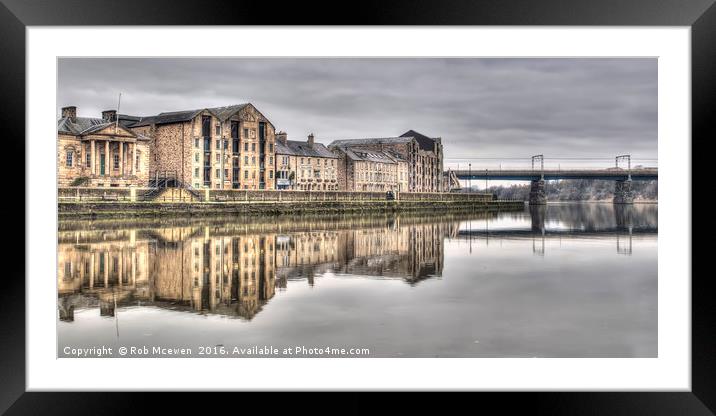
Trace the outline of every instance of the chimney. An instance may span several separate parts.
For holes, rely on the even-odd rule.
[[[278,131],[280,132],[276,133],[276,139],[284,145],[284,146],[287,145],[287,133],[283,131]]]
[[[116,110],[104,110],[106,111],[102,111],[102,119],[111,122],[117,121],[116,120],[117,115]]]
[[[312,133],[308,135],[308,146],[312,148],[314,145],[314,137],[313,133]]]
[[[76,108],[77,107],[73,106],[62,107],[62,118],[68,118],[73,121],[76,119]]]

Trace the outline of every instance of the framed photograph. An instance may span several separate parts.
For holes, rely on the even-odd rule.
[[[529,411],[569,414],[598,410],[602,413],[712,414],[715,363],[709,274],[692,272],[692,149],[692,137],[710,137],[716,61],[716,10],[711,1],[611,4],[539,2],[374,5],[349,16],[337,14],[327,27],[309,17],[305,26],[288,26],[309,13],[295,5],[266,14],[262,4],[205,5],[183,2],[1,1],[3,112],[10,154],[22,154],[24,195],[9,187],[6,218],[24,235],[24,244],[13,242],[7,259],[23,256],[4,294],[1,410],[9,413],[127,413],[127,392],[162,391],[421,391],[510,392],[529,398]],[[338,398],[357,411],[372,409],[364,395]],[[424,395],[407,408],[443,408]],[[483,395],[487,401],[518,410],[504,395]]]

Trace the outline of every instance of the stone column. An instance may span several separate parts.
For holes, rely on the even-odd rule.
[[[131,176],[134,176],[135,173],[134,168],[135,170],[136,158],[136,143],[130,143],[129,146],[131,150],[131,156],[129,159],[130,167],[129,171]]]
[[[91,253],[90,257],[89,286],[90,289],[93,289],[94,285],[95,267],[95,254]]]
[[[633,204],[634,199],[631,184],[632,186],[632,180],[619,180],[615,182],[615,187],[613,203],[616,204]]]
[[[529,197],[529,205],[544,205],[547,203],[545,191],[545,180],[531,180],[531,185]]]
[[[105,157],[104,155],[105,163],[105,176],[111,176],[110,174],[111,170],[110,157],[110,149],[109,142],[110,144],[109,140],[105,141]]]
[[[123,141],[118,143],[119,157],[120,163],[119,165],[120,177],[124,177],[124,145]]]
[[[95,154],[96,142],[95,140],[91,140],[90,143],[90,159],[91,175],[96,175],[96,169],[95,164],[96,158]]]
[[[103,278],[104,280],[104,289],[108,288],[109,276],[109,267],[110,269],[109,260],[109,253],[110,252],[106,251],[102,254],[104,257],[104,274]]]

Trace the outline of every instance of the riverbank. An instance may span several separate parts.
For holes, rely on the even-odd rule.
[[[525,204],[521,201],[508,201],[493,200],[489,201],[303,201],[281,202],[192,202],[179,203],[165,202],[120,202],[114,201],[58,202],[58,219],[133,218],[143,218],[164,216],[169,217],[198,217],[252,215],[274,215],[297,214],[331,213],[406,212],[424,212],[436,215],[443,211],[459,212],[508,211],[522,210]]]

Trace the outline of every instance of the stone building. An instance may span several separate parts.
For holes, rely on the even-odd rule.
[[[408,186],[407,191],[414,192],[444,192],[443,169],[443,150],[441,138],[431,138],[414,131],[410,130],[398,137],[335,140],[329,145],[329,149],[342,148],[357,150],[383,152],[381,151],[390,151],[408,162]]]
[[[409,169],[408,162],[399,155],[389,150],[366,150],[360,147],[356,148],[332,144],[330,149],[339,156],[337,173],[339,189],[349,191],[389,191],[404,192],[409,190]]]
[[[103,187],[131,186],[147,186],[149,170],[149,139],[141,134],[131,131],[121,124],[117,123],[116,112],[112,110],[104,111],[101,118],[77,117],[77,107],[72,106],[62,108],[62,114],[57,125],[58,138],[57,143],[58,186],[96,186]]]
[[[185,185],[195,188],[234,189],[274,189],[275,128],[271,122],[251,104],[247,103],[230,106],[161,113],[155,116],[141,117],[121,115],[119,121],[135,132],[150,137],[150,173],[174,175]]]
[[[276,189],[307,190],[317,191],[322,190],[339,190],[337,175],[338,156],[329,150],[322,144],[314,142],[314,134],[309,134],[307,142],[288,140],[285,132],[276,133],[276,160],[275,164],[276,178]]]

